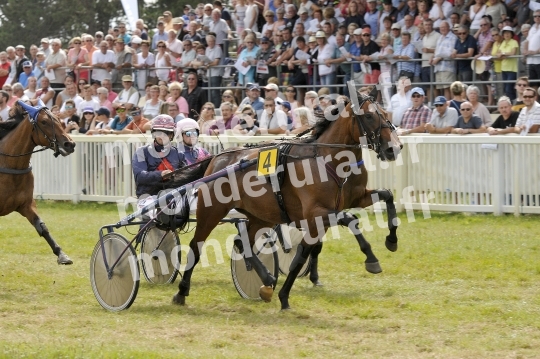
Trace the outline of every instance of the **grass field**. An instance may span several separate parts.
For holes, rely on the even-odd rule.
[[[116,206],[100,204],[73,204],[56,202],[38,202],[38,209],[53,235],[75,262],[73,266],[60,267],[43,239],[38,237],[25,219],[14,213],[0,219],[1,238],[0,263],[0,357],[4,358],[204,358],[223,357],[246,358],[346,357],[373,358],[540,358],[540,268],[539,217],[524,217],[480,215],[434,214],[429,220],[416,213],[416,222],[408,223],[405,215],[400,216],[403,223],[398,232],[400,237],[399,250],[391,254],[384,246],[385,230],[377,227],[374,217],[370,217],[374,230],[366,234],[383,268],[383,273],[373,276],[364,270],[364,257],[354,239],[345,229],[340,229],[341,239],[327,240],[320,258],[320,274],[324,287],[314,288],[306,278],[298,279],[291,293],[291,311],[281,312],[276,293],[271,303],[243,300],[237,293],[231,281],[228,257],[220,265],[211,257],[210,266],[195,269],[188,306],[179,307],[169,304],[178,282],[171,286],[148,285],[142,278],[137,299],[130,309],[119,313],[111,313],[102,309],[94,298],[89,281],[89,261],[101,225],[118,221]],[[222,241],[235,230],[231,225],[218,226],[211,237]],[[191,237],[187,235],[180,238],[185,245]],[[284,279],[280,277],[278,290]]]

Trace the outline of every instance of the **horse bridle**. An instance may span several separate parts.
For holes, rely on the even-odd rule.
[[[39,152],[49,149],[52,149],[54,152],[54,156],[57,157],[60,153],[58,143],[54,129],[54,119],[52,114],[48,108],[44,104],[40,99],[38,103],[38,107],[33,107],[25,104],[20,101],[18,101],[24,111],[20,114],[24,116],[28,115],[33,127],[31,137],[34,133],[34,131],[40,132],[43,137],[49,142],[49,146],[43,146],[39,149],[28,152],[23,154],[13,155],[1,152],[0,151],[0,155],[11,157],[20,157],[33,154]],[[53,137],[52,139],[45,133],[39,124],[37,118],[41,111],[44,111],[51,121],[51,125],[52,129]],[[31,139],[35,146],[39,146],[34,140],[32,136]]]
[[[369,96],[363,96],[357,100],[359,100],[358,110],[354,104],[351,105],[360,133],[365,137],[367,143],[367,147],[377,153],[377,158],[383,158],[382,149],[382,141],[381,132],[383,128],[388,128],[392,133],[396,129],[394,125],[380,112],[378,104],[375,102],[373,97]],[[370,132],[366,131],[367,126],[363,123],[363,119],[373,118],[373,115],[364,111],[363,113],[359,113],[363,105],[368,101],[375,106],[375,111],[379,117],[379,119],[386,118],[386,121],[379,121],[379,126],[377,129]]]

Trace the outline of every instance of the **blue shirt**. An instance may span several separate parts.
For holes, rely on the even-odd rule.
[[[113,120],[110,125],[111,130],[115,130],[118,131],[122,130],[132,121],[132,117],[131,116],[127,116],[125,121],[124,122],[120,122],[120,119],[118,115],[113,119]]]
[[[472,36],[468,35],[465,41],[461,42],[459,38],[455,41],[455,50],[457,50],[457,54],[463,54],[468,52],[469,48],[477,49],[477,43],[476,39]],[[458,72],[468,71],[472,71],[471,64],[472,60],[457,60],[457,66]],[[474,51],[472,55],[474,57]]]
[[[26,75],[25,71],[24,73],[23,71],[19,76],[19,82],[26,90],[28,83],[28,78],[31,77],[35,77],[35,75],[33,71],[29,73],[31,74]]]
[[[360,50],[361,44],[359,47],[355,41],[350,47],[349,50],[350,55],[359,56],[361,55]],[[354,65],[353,63],[353,72],[361,72],[361,68],[359,63],[355,63]]]
[[[402,46],[396,51],[394,55],[404,56],[408,56],[412,59],[416,58],[416,52],[415,48],[412,44],[408,44],[408,45],[404,47]],[[397,65],[398,74],[402,71],[408,71],[414,73],[415,73],[415,62],[405,61],[399,61],[398,60]]]
[[[153,36],[152,40],[152,44],[151,49],[154,50],[156,49],[157,45],[157,44],[160,40],[167,41],[168,39],[168,35],[165,31],[162,35],[158,32]]]
[[[378,34],[378,31],[379,11],[373,12],[375,13],[370,13],[368,9],[364,15],[364,19],[366,23],[366,24],[370,25],[371,29],[372,37],[376,38]]]
[[[350,74],[351,72],[351,67],[348,61],[345,61],[338,65],[345,74]],[[342,57],[343,56],[341,52],[337,46],[336,45],[333,57],[333,59],[337,59]],[[347,51],[349,51],[351,46],[350,44],[346,42],[343,46],[344,46]]]

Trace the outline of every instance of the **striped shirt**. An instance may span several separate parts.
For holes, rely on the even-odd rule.
[[[396,55],[403,56],[407,56],[411,59],[415,59],[416,57],[416,51],[415,47],[411,44],[410,43],[406,46],[402,46],[398,49],[394,55],[395,57]],[[414,74],[415,70],[416,62],[408,61],[399,61],[398,60],[397,65],[398,74],[402,71],[406,71],[413,72]]]
[[[432,113],[431,109],[424,105],[422,105],[416,108],[412,107],[406,110],[406,111],[401,122],[401,128],[409,130],[409,129],[413,129],[420,126],[430,122]]]
[[[457,37],[451,31],[445,36],[441,35],[437,41],[437,44],[435,52],[434,57],[441,58],[449,58],[453,51]],[[451,60],[440,60],[435,66],[434,72],[455,72],[455,62]]]
[[[540,125],[540,104],[537,102],[535,102],[532,107],[530,111],[528,111],[527,107],[522,108],[520,112],[519,116],[516,122],[516,127],[520,127],[524,125],[527,127],[527,133],[531,127],[535,125]]]

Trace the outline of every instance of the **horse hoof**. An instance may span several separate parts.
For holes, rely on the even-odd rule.
[[[389,236],[387,236],[385,243],[386,248],[390,251],[393,252],[397,251],[398,247],[397,238],[396,241],[391,241],[389,240]]]
[[[185,305],[185,296],[177,294],[175,294],[172,299],[172,304],[179,305]]]
[[[382,272],[382,269],[379,263],[380,262],[374,262],[370,263],[365,263],[365,267],[368,272],[373,274],[377,274]]]
[[[57,259],[57,263],[60,265],[69,265],[73,264],[73,262],[65,253],[61,253],[58,257]]]
[[[264,285],[260,287],[259,294],[262,300],[266,302],[271,302],[274,290],[272,286],[264,286]]]
[[[323,285],[322,281],[321,283],[318,279],[316,280],[312,280],[312,284],[313,282],[314,287],[322,287]]]
[[[281,310],[283,312],[290,311],[291,309],[291,307],[289,306],[285,306],[287,307],[282,307]]]

